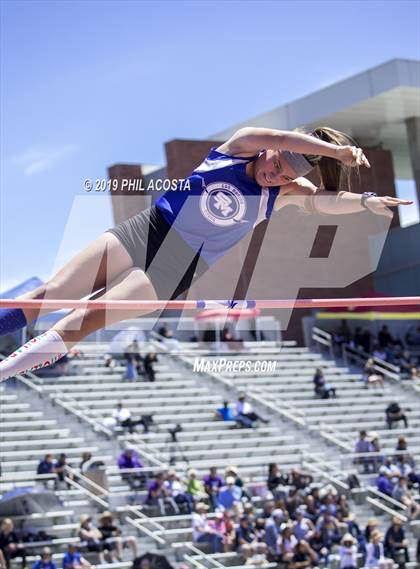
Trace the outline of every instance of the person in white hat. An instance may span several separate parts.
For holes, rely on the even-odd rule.
[[[354,537],[350,533],[346,533],[343,537],[339,549],[340,569],[357,569],[358,565],[357,552],[357,543]]]

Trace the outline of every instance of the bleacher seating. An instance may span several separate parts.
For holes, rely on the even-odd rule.
[[[305,467],[320,484],[328,484],[354,499],[352,503],[364,519],[374,511],[386,525],[390,515],[399,509],[372,490],[372,478],[359,473],[364,486],[357,500],[346,484],[346,475],[355,468],[350,456],[359,430],[365,428],[379,435],[384,454],[393,452],[398,434],[406,436],[411,454],[420,459],[420,407],[409,403],[407,391],[388,385],[384,391],[365,391],[359,373],[311,351],[288,342],[280,346],[274,342],[246,342],[240,352],[223,353],[223,358],[233,361],[267,359],[276,361],[276,371],[269,374],[242,373],[198,374],[191,372],[195,357],[220,358],[220,354],[210,352],[200,344],[184,342],[175,354],[160,354],[154,382],[124,380],[124,365],[106,369],[103,360],[104,346],[82,345],[83,357],[72,362],[68,375],[59,377],[31,378],[42,398],[19,398],[23,388],[5,386],[1,392],[0,439],[2,446],[2,478],[0,482],[0,494],[17,487],[43,483],[55,492],[63,504],[63,511],[46,514],[44,530],[56,537],[50,542],[57,560],[71,539],[78,542],[78,516],[87,511],[96,516],[101,509],[110,508],[116,513],[126,533],[136,531],[140,540],[152,548],[160,548],[176,564],[192,558],[199,568],[212,563],[222,567],[241,566],[245,560],[235,552],[216,554],[201,553],[192,544],[191,515],[160,515],[156,509],[142,506],[147,490],[139,490],[135,496],[116,466],[116,456],[127,443],[134,445],[151,473],[174,466],[179,473],[194,467],[201,477],[214,465],[221,471],[234,464],[253,492],[253,505],[259,509],[263,503],[257,488],[265,484],[268,463],[277,462],[284,471]],[[54,488],[51,475],[36,476],[36,465],[47,452],[57,454],[65,452],[71,465],[76,467],[82,452],[90,452],[105,464],[108,487],[101,494],[81,478],[65,487]],[[239,391],[247,392],[252,402],[273,420],[270,424],[251,429],[236,428],[235,422],[215,420],[215,411],[226,397],[234,403]],[[134,415],[153,415],[153,424],[149,433],[130,433],[118,428],[106,442],[95,427],[104,424],[120,400]],[[384,422],[384,407],[393,400],[408,409],[409,428],[387,429]],[[337,387],[337,399],[319,399],[314,397],[312,379],[315,370],[319,365],[323,368],[327,381]],[[174,444],[168,431],[177,424],[183,425]],[[60,421],[48,410],[56,403],[64,419]],[[416,532],[419,526],[406,519],[406,526]],[[287,423],[289,416],[295,416],[299,421]],[[39,549],[39,544],[28,547],[36,553]],[[80,422],[76,433],[72,421]],[[330,448],[329,460],[325,456],[325,448]],[[22,520],[17,520],[17,527],[23,526]]]

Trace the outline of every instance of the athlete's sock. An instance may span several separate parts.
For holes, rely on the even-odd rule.
[[[12,333],[22,328],[27,325],[27,321],[24,313],[21,309],[13,308],[4,308],[0,310],[0,336]]]
[[[55,362],[69,351],[59,334],[54,330],[49,330],[44,333],[30,340],[17,350],[0,362],[0,380],[4,380],[11,377],[48,366]]]

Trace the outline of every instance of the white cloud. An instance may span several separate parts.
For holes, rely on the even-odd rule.
[[[14,157],[14,161],[23,168],[24,174],[27,176],[31,176],[52,169],[62,160],[73,153],[77,150],[77,146],[71,144],[67,144],[53,148],[45,149],[31,148]]]

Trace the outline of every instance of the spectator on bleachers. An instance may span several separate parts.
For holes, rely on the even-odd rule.
[[[347,321],[343,319],[341,322],[340,326],[337,330],[333,332],[333,341],[340,351],[343,344],[348,343],[352,336],[351,330],[348,326]]]
[[[228,402],[224,400],[222,407],[219,407],[216,411],[216,417],[224,421],[235,421],[237,426],[248,427],[252,427],[252,421],[240,415],[236,415],[230,407]]]
[[[50,474],[54,473],[54,458],[52,454],[48,453],[43,457],[45,458],[41,459],[37,467],[37,474],[39,475],[46,474]]]
[[[206,543],[210,544],[212,553],[219,553],[223,551],[223,536],[218,531],[213,529],[209,524],[206,514],[209,508],[205,503],[201,502],[196,504],[196,510],[192,515],[192,524],[193,542],[199,544]]]
[[[244,393],[240,393],[238,397],[238,401],[236,407],[236,414],[239,419],[244,419],[242,418],[248,419],[251,423],[260,422],[267,424],[269,420],[262,417],[256,413],[253,409],[251,404],[246,400],[246,396]]]
[[[79,464],[79,468],[81,473],[84,474],[89,466],[89,464],[92,458],[92,453],[88,452],[83,452],[81,458],[81,460]]]
[[[222,477],[218,475],[216,467],[211,467],[208,475],[203,478],[204,488],[213,509],[214,511],[218,505],[218,496],[220,491],[224,484]]]
[[[395,562],[401,564],[401,561],[407,563],[409,562],[408,542],[405,536],[405,533],[402,521],[396,516],[392,518],[392,523],[385,533],[384,548],[385,556],[390,557]]]
[[[268,551],[273,559],[278,555],[277,541],[280,535],[281,527],[285,519],[285,515],[282,509],[275,509],[272,514],[271,518],[267,519],[265,531],[265,540],[268,547]]]
[[[98,528],[102,536],[102,538],[105,549],[110,548],[115,550],[119,561],[123,561],[123,549],[126,547],[130,548],[134,560],[138,555],[138,550],[137,541],[135,537],[131,535],[127,536],[122,534],[121,530],[115,522],[113,514],[109,511],[105,511],[100,515]]]
[[[11,518],[4,518],[0,527],[0,550],[2,551],[6,564],[9,569],[11,560],[17,557],[21,557],[21,567],[24,569],[26,565],[26,551],[21,541],[14,530],[14,524]]]
[[[266,519],[271,518],[275,509],[275,504],[274,500],[268,500],[264,502],[261,516]]]
[[[345,533],[350,533],[357,541],[361,545],[366,543],[364,535],[355,517],[354,513],[349,512],[347,516],[343,516],[345,523]]]
[[[399,402],[391,402],[387,407],[385,411],[386,418],[386,422],[388,429],[392,429],[394,423],[399,423],[397,422],[403,421],[405,428],[408,428],[408,422],[407,417],[405,413],[398,403]]]
[[[105,354],[104,355],[104,365],[106,368],[113,369],[116,367],[116,362],[112,355],[107,353]]]
[[[359,437],[356,442],[354,448],[354,453],[359,454],[364,454],[373,452],[373,446],[370,440],[369,440],[367,432],[364,430],[359,431]],[[367,473],[371,471],[375,471],[375,459],[367,456],[359,456],[354,458],[353,463],[356,464],[362,465],[364,473]]]
[[[178,349],[179,343],[178,339],[175,336],[171,328],[166,327],[166,331],[162,334],[161,333],[161,337],[157,340],[161,342],[168,348],[169,351],[173,351]]]
[[[52,558],[52,550],[48,547],[44,547],[41,552],[40,559],[36,560],[32,565],[32,569],[57,569],[57,565]],[[1,562],[0,565],[1,567]]]
[[[293,533],[293,526],[290,524],[286,524],[282,529],[280,535],[277,540],[277,551],[280,558],[281,563],[289,563],[293,560],[294,552],[296,546],[298,541]]]
[[[125,373],[124,378],[131,381],[136,380],[138,376],[137,371],[137,367],[141,361],[141,357],[139,351],[138,344],[135,339],[126,349],[124,353],[125,367]]]
[[[336,517],[337,509],[338,509],[336,501],[337,500],[336,495],[337,494],[333,495],[330,490],[328,493],[327,491],[322,499],[322,504],[320,510],[321,514],[327,512],[331,514],[334,518]]]
[[[329,511],[325,511],[318,519],[316,525],[316,529],[320,532],[324,546],[330,551],[332,547],[340,542],[341,538],[340,530],[337,521],[333,515]]]
[[[142,418],[138,419],[132,419],[131,413],[129,409],[123,406],[122,402],[118,402],[116,407],[112,413],[112,418],[115,420],[117,425],[128,429],[129,433],[132,434],[134,433],[136,426],[141,425],[143,426],[144,433],[147,433],[149,428],[148,421],[146,421]]]
[[[350,506],[348,502],[347,496],[345,494],[341,494],[338,496],[337,505],[337,515],[338,513],[341,515],[342,519],[346,519],[349,517],[350,513]]]
[[[407,477],[410,485],[416,485],[420,486],[420,475],[415,470],[415,466],[414,459],[411,463],[408,455],[400,455],[396,461],[396,465],[401,475]]]
[[[358,569],[358,551],[357,542],[351,534],[347,533],[343,537],[339,549],[340,569]]]
[[[396,363],[400,368],[401,379],[413,379],[417,372],[417,359],[412,356],[409,350],[403,350],[401,356],[397,359]]]
[[[315,504],[315,508],[319,511],[320,508],[322,504],[322,500],[320,492],[320,486],[316,486],[311,488],[309,496],[310,495],[313,499]]]
[[[412,496],[412,495],[408,488],[408,478],[404,476],[400,476],[398,479],[398,482],[394,487],[392,494],[392,498],[400,502],[405,505],[408,509],[411,519],[416,519],[420,513],[420,507]]]
[[[391,476],[387,470],[386,466],[381,466],[379,470],[379,475],[376,482],[377,489],[384,494],[389,496],[393,496],[392,495],[394,489],[394,485],[391,479]]]
[[[385,389],[384,376],[375,369],[375,363],[373,358],[369,358],[366,362],[364,367],[363,374],[364,387],[368,390],[369,386],[378,387]]]
[[[311,536],[315,528],[315,527],[311,520],[304,516],[304,509],[300,507],[296,510],[295,517],[295,521],[293,525],[293,530],[294,534],[298,541],[303,540],[308,540]]]
[[[67,477],[73,480],[74,476],[73,473],[66,471],[66,466],[71,468],[71,464],[67,463],[67,457],[65,453],[60,453],[59,457],[54,465],[54,471],[57,475],[55,486],[56,489],[63,489],[70,488],[70,484],[64,479]]]
[[[144,466],[135,450],[132,446],[127,446],[118,458],[117,463],[120,470],[123,470],[144,468]],[[128,484],[132,490],[137,491],[143,487],[147,481],[144,473],[136,471],[131,472],[122,472],[121,475],[122,480]]]
[[[381,329],[378,334],[378,342],[380,347],[386,350],[391,350],[396,345],[401,345],[400,340],[394,338],[391,334],[387,325],[383,325]]]
[[[231,421],[235,420],[235,416],[233,411],[230,407],[228,401],[223,401],[223,405],[216,410],[216,417],[221,420],[226,421]]]
[[[375,530],[372,534],[369,542],[366,547],[366,567],[368,568],[393,569],[393,561],[385,556],[384,551],[384,545],[382,541],[382,535],[379,530]]]
[[[281,473],[279,465],[275,463],[270,463],[269,467],[267,483],[268,490],[272,493],[275,499],[284,499],[286,496],[286,491],[283,489],[279,489],[280,486],[285,486],[289,485],[289,475]]]
[[[317,368],[313,378],[314,388],[315,395],[324,399],[327,399],[331,397],[336,397],[336,390],[331,384],[327,383],[322,368]]]
[[[145,466],[141,462],[138,455],[135,450],[133,446],[127,446],[121,454],[118,460],[118,467],[121,469],[138,468],[142,468]]]
[[[216,534],[221,536],[222,538],[223,551],[228,551],[233,542],[232,531],[232,526],[230,529],[228,526],[225,519],[224,513],[220,511],[216,511],[214,518],[208,521],[208,525]]]
[[[255,554],[262,554],[267,548],[266,544],[259,542],[257,536],[254,525],[251,518],[245,515],[240,517],[238,526],[235,532],[235,550],[239,552],[247,560],[251,558]]]
[[[165,474],[161,472],[156,475],[155,479],[150,482],[148,489],[148,493],[145,502],[146,505],[151,506],[158,506],[162,516],[166,515],[166,506],[169,505],[174,513],[178,514],[180,513],[179,508],[169,489],[165,488]]]
[[[242,490],[242,498],[246,500],[251,501],[252,497],[247,490],[245,486],[244,480],[242,479],[236,466],[230,465],[225,468],[224,475],[224,479],[230,476],[234,478],[236,486]]]
[[[376,455],[372,458],[374,465],[374,472],[378,472],[379,468],[384,462],[384,457],[381,453],[381,445],[378,433],[374,431],[372,431],[369,436],[372,449],[372,451]]]
[[[323,563],[324,566],[326,566],[328,562],[329,554],[329,550],[324,544],[324,540],[322,536],[320,531],[315,528],[315,529],[312,535],[309,539],[309,543],[311,547],[316,553],[319,561]]]
[[[315,551],[311,547],[308,542],[304,540],[299,540],[295,547],[293,556],[289,566],[290,566],[290,569],[304,569],[312,567],[316,564],[318,557]]]
[[[383,471],[385,471],[388,475],[388,476],[393,483],[396,483],[400,474],[400,472],[397,466],[393,461],[393,459],[389,456],[384,458]]]
[[[297,468],[293,468],[290,472],[289,479],[289,483],[299,490],[303,490],[307,488],[313,481],[313,476],[308,472]]]
[[[225,485],[221,487],[218,496],[218,505],[223,507],[225,509],[230,510],[236,507],[241,501],[243,493],[241,488],[235,484],[235,478],[231,476],[228,476],[225,481]]]
[[[186,511],[186,513],[191,514],[193,510],[194,502],[193,498],[186,490],[183,484],[180,479],[177,475],[175,471],[172,470],[168,472],[164,485],[165,489],[169,492],[169,494],[175,501],[178,506]]]
[[[410,326],[406,333],[405,338],[406,343],[410,346],[414,346],[416,348],[420,346],[420,325],[415,328],[414,325]]]
[[[395,449],[398,453],[401,452],[406,452],[405,456],[406,456],[411,466],[413,466],[412,462],[414,461],[413,457],[408,451],[408,446],[406,437],[402,436],[400,436],[397,441],[397,445],[396,445]],[[395,458],[398,458],[399,454],[395,454]]]
[[[378,341],[374,341],[373,346],[372,354],[373,358],[380,359],[378,360],[388,361],[388,353],[385,349],[381,347]]]
[[[318,517],[319,513],[319,508],[317,507],[315,498],[314,498],[311,494],[306,496],[304,500],[305,510],[305,516],[312,521],[315,522]]]
[[[89,561],[85,558],[82,555],[77,549],[77,545],[73,543],[68,543],[67,550],[63,557],[62,565],[62,569],[79,569],[83,567],[87,569],[93,567]]]
[[[92,524],[91,516],[84,514],[80,516],[80,518],[78,535],[82,543],[86,543],[87,550],[90,552],[96,552],[98,557],[99,563],[101,564],[105,563],[104,546],[100,530]],[[116,557],[113,551],[110,551],[110,561],[116,561]]]
[[[206,494],[203,482],[197,478],[197,471],[194,469],[190,469],[188,473],[188,477],[187,481],[186,492],[191,496],[193,500],[197,502],[205,498]]]
[[[151,351],[147,353],[143,360],[144,370],[146,377],[150,382],[154,382],[155,380],[155,372],[154,365],[158,360],[157,354],[156,353]]]

